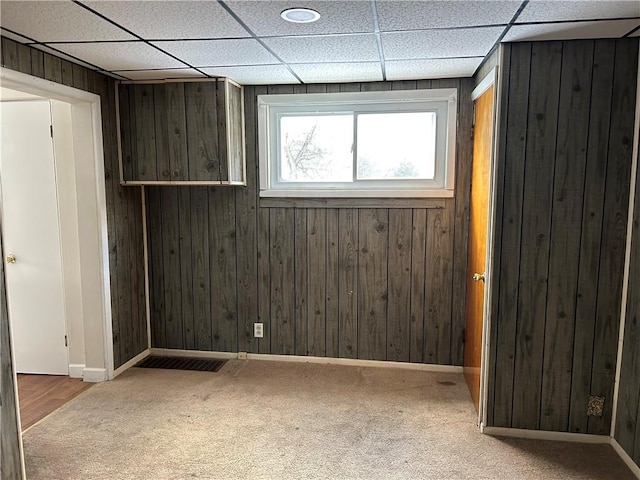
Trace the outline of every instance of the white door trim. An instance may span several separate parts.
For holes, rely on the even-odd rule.
[[[88,381],[101,381],[113,378],[113,354],[107,221],[101,110],[101,96],[5,68],[0,67],[0,83],[3,87],[65,102],[71,103],[73,128],[74,146],[76,157],[76,178],[79,225],[80,263],[82,278],[82,298],[84,318],[85,358],[83,377]]]

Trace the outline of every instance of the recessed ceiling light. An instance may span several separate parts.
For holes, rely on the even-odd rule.
[[[305,8],[290,8],[292,9],[287,9],[281,12],[281,16],[284,20],[295,23],[309,23],[317,21],[320,18],[320,14],[316,11],[311,9]]]

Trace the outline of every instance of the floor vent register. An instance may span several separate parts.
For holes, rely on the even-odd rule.
[[[182,370],[213,372],[219,371],[226,362],[226,360],[207,359],[197,358],[170,357],[156,356],[149,356],[134,366],[141,368],[154,368],[159,369]]]

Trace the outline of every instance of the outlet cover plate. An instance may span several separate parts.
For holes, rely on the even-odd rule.
[[[263,338],[263,323],[254,323],[254,337],[257,338]]]

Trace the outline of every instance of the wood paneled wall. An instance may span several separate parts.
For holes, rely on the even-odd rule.
[[[497,207],[495,229],[490,365],[488,392],[488,425],[609,435],[611,418],[625,249],[634,121],[638,50],[638,39],[609,40],[524,43],[505,45],[500,63],[503,71],[497,174]],[[586,416],[586,412],[589,395],[605,397],[603,416]]]
[[[147,348],[147,334],[145,306],[141,195],[139,188],[119,186],[119,175],[115,111],[115,87],[113,79],[65,60],[2,37],[2,66],[10,69],[97,94],[101,97],[107,215],[111,288],[111,302],[113,326],[114,361],[116,368]]]
[[[152,343],[154,347],[322,356],[462,365],[471,151],[471,79],[434,81],[255,87],[245,87],[245,109],[247,144],[247,187],[146,187],[149,236]],[[349,200],[338,205],[324,200],[259,199],[258,192],[257,129],[256,95],[265,94],[459,87],[456,195],[453,199],[417,200]],[[264,339],[253,338],[253,322],[264,323]]]
[[[475,86],[476,86],[490,73],[492,69],[498,66],[500,57],[500,45],[498,45],[483,61],[473,77]]]
[[[2,246],[2,233],[0,230],[0,480],[17,480],[22,478],[22,470],[20,448],[20,435],[18,421],[18,412],[16,400],[17,388],[12,360],[11,340],[5,284],[4,257]]]
[[[636,172],[635,187],[635,204],[633,218],[632,237],[627,294],[624,340],[623,347],[615,434],[615,438],[622,447],[634,460],[636,464],[640,466],[640,170]]]

